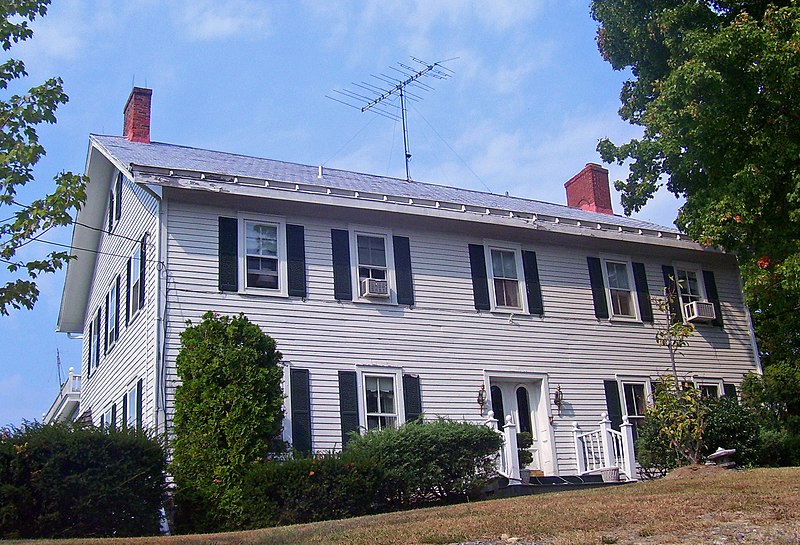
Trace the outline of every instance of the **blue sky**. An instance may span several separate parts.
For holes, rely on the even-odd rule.
[[[63,78],[70,102],[58,110],[58,123],[39,132],[48,154],[36,169],[37,181],[19,195],[27,203],[48,189],[53,176],[61,170],[84,171],[89,133],[121,134],[123,107],[133,84],[153,88],[151,139],[159,141],[404,178],[402,127],[389,119],[346,107],[325,97],[335,89],[347,89],[414,56],[431,62],[458,57],[447,65],[454,73],[408,110],[412,179],[564,203],[563,183],[588,162],[600,162],[595,143],[604,136],[620,142],[636,136],[639,131],[618,119],[619,91],[626,74],[613,71],[600,57],[594,41],[596,24],[589,16],[588,0],[468,1],[464,0],[298,1],[222,0],[55,0],[46,17],[34,23],[34,39],[14,47],[6,55],[24,60],[29,71],[28,88],[55,74]],[[14,311],[0,322],[0,425],[42,418],[59,390],[55,351],[60,350],[64,375],[69,367],[80,368],[80,341],[55,333],[64,273],[40,277],[41,296],[34,311]],[[636,217],[668,226],[674,220],[679,202],[663,192]],[[39,256],[54,248],[34,243],[27,247],[25,257]],[[72,231],[65,229],[46,240],[68,243]],[[612,180],[626,176],[623,168],[610,166]],[[613,194],[615,211],[621,213],[618,196]]]

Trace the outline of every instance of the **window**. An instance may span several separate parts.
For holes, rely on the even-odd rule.
[[[366,426],[368,430],[375,429],[379,430],[396,427],[398,423],[398,415],[395,391],[395,377],[391,375],[383,375],[363,374],[363,379],[365,406]]]
[[[130,429],[138,429],[139,425],[137,415],[139,405],[138,394],[138,387],[134,385],[134,387],[129,390],[126,395],[126,414],[124,415],[126,426]]]
[[[121,216],[122,191],[122,187],[124,175],[120,172],[117,172],[114,180],[112,180],[111,189],[109,194],[108,217],[108,232],[112,231],[116,222],[118,222]]]
[[[264,219],[244,218],[240,220],[241,244],[239,248],[243,248],[243,255],[239,256],[243,260],[241,285],[247,291],[258,293],[268,293],[283,295],[287,295],[287,274],[286,241],[285,225],[281,222]]]
[[[692,270],[677,268],[677,272],[678,288],[682,307],[694,301],[700,301],[705,300],[701,291],[701,285],[698,279],[698,275],[696,270]]]
[[[701,384],[700,389],[701,397],[704,398],[716,399],[719,398],[719,387],[716,385],[705,384]]]
[[[119,337],[119,305],[120,277],[117,276],[107,296],[107,341],[109,350]]]
[[[382,236],[376,236],[361,234],[356,235],[359,295],[363,297],[376,296],[389,296],[388,281],[388,272],[386,246],[386,238]],[[368,282],[374,279],[378,282]]]
[[[611,308],[611,317],[637,318],[636,311],[633,302],[633,296],[629,265],[625,262],[605,260],[605,270]]]
[[[116,406],[112,405],[101,415],[100,420],[100,427],[112,428],[116,427]]]
[[[631,380],[623,379],[621,383],[623,407],[623,415],[628,417],[629,422],[634,425],[634,439],[638,438],[638,430],[643,425],[647,408],[648,383],[643,380]]]
[[[138,312],[140,308],[142,300],[142,295],[141,291],[142,287],[142,244],[138,244],[134,250],[129,262],[130,278],[129,285],[130,317],[131,321]]]
[[[516,251],[496,249],[492,248],[490,252],[492,269],[492,276],[494,287],[495,306],[500,307],[521,308],[520,301],[520,291]]]
[[[100,347],[99,343],[100,339],[100,329],[101,325],[100,320],[100,309],[98,308],[92,321],[90,327],[88,369],[90,373],[98,367],[100,355]]]

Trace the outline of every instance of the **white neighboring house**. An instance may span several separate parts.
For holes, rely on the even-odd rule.
[[[697,324],[697,331],[677,361],[680,375],[694,378],[708,395],[733,395],[746,372],[761,370],[734,256],[701,246],[672,229],[612,214],[607,170],[591,163],[566,184],[569,206],[436,185],[204,150],[150,141],[150,89],[134,88],[125,109],[124,136],[90,135],[87,164],[88,198],[77,219],[61,307],[58,330],[83,336],[82,383],[79,414],[101,425],[124,423],[162,431],[171,425],[179,337],[188,319],[197,324],[208,309],[225,315],[242,312],[276,340],[286,362],[286,439],[302,452],[341,448],[352,430],[399,425],[420,415],[484,422],[491,410],[533,435],[534,468],[547,475],[572,475],[586,470],[586,459],[578,460],[576,427],[593,429],[606,411],[615,430],[626,416],[635,426],[655,379],[670,368],[668,352],[655,343],[653,296],[676,278],[681,280],[679,315]],[[560,404],[553,404],[559,386]]]

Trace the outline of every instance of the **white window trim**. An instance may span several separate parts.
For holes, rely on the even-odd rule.
[[[605,293],[609,316],[611,321],[641,322],[641,318],[635,281],[633,274],[633,269],[631,260],[627,257],[616,255],[600,255]],[[634,316],[618,315],[614,315],[610,283],[608,277],[607,262],[620,263],[625,264],[628,277],[631,299]]]
[[[132,413],[133,417],[131,423],[128,417],[128,414],[122,415],[123,420],[127,428],[132,429],[138,429],[136,419],[136,409],[138,394],[138,379],[128,386],[125,391],[126,401],[126,409],[128,413]],[[131,403],[131,393],[133,398],[134,404]]]
[[[119,319],[121,297],[117,297],[120,290],[117,290],[117,285],[122,287],[120,275],[116,275],[113,280],[108,292],[109,304],[107,308],[108,314],[107,320],[108,324],[107,332],[108,338],[108,353],[115,346],[120,336],[120,329],[122,325]],[[114,304],[114,312],[112,315],[112,300]],[[113,335],[111,335],[112,331],[113,326]]]
[[[277,296],[282,297],[288,297],[288,267],[286,241],[286,223],[284,218],[280,217],[249,214],[238,214],[238,277],[239,293]],[[278,289],[247,287],[246,222],[252,222],[277,226],[278,264]]]
[[[103,428],[109,428],[112,426],[111,419],[112,421],[113,410],[112,405],[109,405],[100,416],[100,423]],[[116,422],[113,422],[113,427],[116,428]]]
[[[725,396],[724,387],[724,381],[721,379],[711,377],[693,376],[692,378],[694,386],[699,390],[700,390],[702,386],[713,386],[717,387],[718,399]]]
[[[359,427],[364,432],[368,431],[367,424],[366,395],[364,380],[366,376],[373,376],[390,377],[394,380],[395,398],[395,409],[397,413],[397,426],[399,427],[405,423],[405,406],[402,377],[404,372],[401,368],[376,366],[357,366],[356,368],[358,381],[357,385],[359,409]]]
[[[487,276],[490,300],[490,312],[508,314],[529,314],[527,295],[525,287],[525,278],[522,257],[522,245],[493,240],[484,240],[484,250]],[[497,306],[491,251],[493,250],[512,251],[514,253],[518,279],[517,282],[520,307]]]
[[[139,303],[141,299],[139,293],[135,298],[133,293],[134,283],[134,268],[139,278],[139,289],[141,292],[142,282],[141,266],[142,250],[142,246],[140,241],[136,246],[131,255],[131,279],[130,286],[128,286],[128,295],[130,303],[130,309],[129,324],[133,322],[134,318],[138,315],[141,310],[141,307]]]
[[[393,250],[393,235],[391,230],[385,230],[362,226],[352,225],[348,228],[351,268],[351,283],[354,302],[388,305],[397,305],[396,274]],[[358,235],[384,238],[386,255],[387,277],[389,293],[389,298],[373,298],[361,296],[359,281],[358,250],[357,239]]]
[[[653,395],[650,378],[645,376],[627,375],[617,375],[616,377],[620,399],[620,403],[623,417],[631,417],[628,412],[624,388],[624,384],[635,384],[644,386],[645,403],[648,408],[652,405]],[[642,418],[644,415],[633,415],[633,418]]]
[[[698,288],[700,292],[700,301],[704,302],[708,302],[708,298],[701,266],[695,263],[681,262],[673,262],[672,266],[675,276],[674,280],[678,291],[676,295],[679,303],[682,318],[686,323],[686,314],[683,301],[680,295],[679,278],[678,270],[681,270],[694,272],[697,279]]]

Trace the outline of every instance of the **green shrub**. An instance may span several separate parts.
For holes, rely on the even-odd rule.
[[[22,427],[0,431],[0,538],[51,538],[152,535],[160,530],[160,510],[163,501],[165,457],[161,445],[141,432],[122,430],[104,430],[83,424],[60,424],[46,425],[26,422]]]
[[[676,452],[666,437],[661,434],[662,422],[656,415],[650,414],[638,428],[638,436],[635,444],[636,458],[644,477],[652,479],[664,476],[669,471],[679,466]]]
[[[188,327],[181,335],[181,348],[176,364],[182,383],[176,390],[175,403],[173,458],[171,470],[176,482],[176,525],[179,532],[210,532],[241,527],[243,510],[241,491],[242,481],[251,464],[260,461],[269,453],[284,448],[280,438],[283,416],[283,396],[280,384],[283,375],[280,352],[276,350],[275,342],[244,316],[220,317],[210,312],[205,314],[200,324]]]
[[[706,456],[714,452],[717,448],[736,449],[733,459],[739,466],[752,466],[759,463],[760,448],[759,429],[757,422],[751,413],[739,404],[736,398],[732,396],[727,396],[717,399],[710,399],[706,401],[709,408],[703,437],[704,443],[704,452]]]
[[[800,466],[800,435],[794,433],[784,428],[775,429],[763,428],[760,431],[759,437],[761,448],[759,458],[759,464],[769,466]]]
[[[461,498],[481,488],[494,472],[494,458],[501,445],[501,439],[497,433],[483,426],[440,419],[432,422],[410,423],[400,427],[368,432],[364,435],[355,437],[348,443],[344,455],[377,461],[383,470],[386,500],[389,505],[398,507],[414,505],[440,499]]]
[[[519,432],[517,435],[518,459],[520,468],[523,469],[530,465],[533,461],[533,453],[529,450],[533,443],[533,435],[529,432]]]
[[[269,461],[256,464],[244,479],[243,498],[246,526],[256,528],[359,516],[380,510],[377,500],[381,495],[383,476],[381,469],[375,461],[367,459],[359,460],[355,456],[329,453],[315,458],[297,458],[281,462]]]

